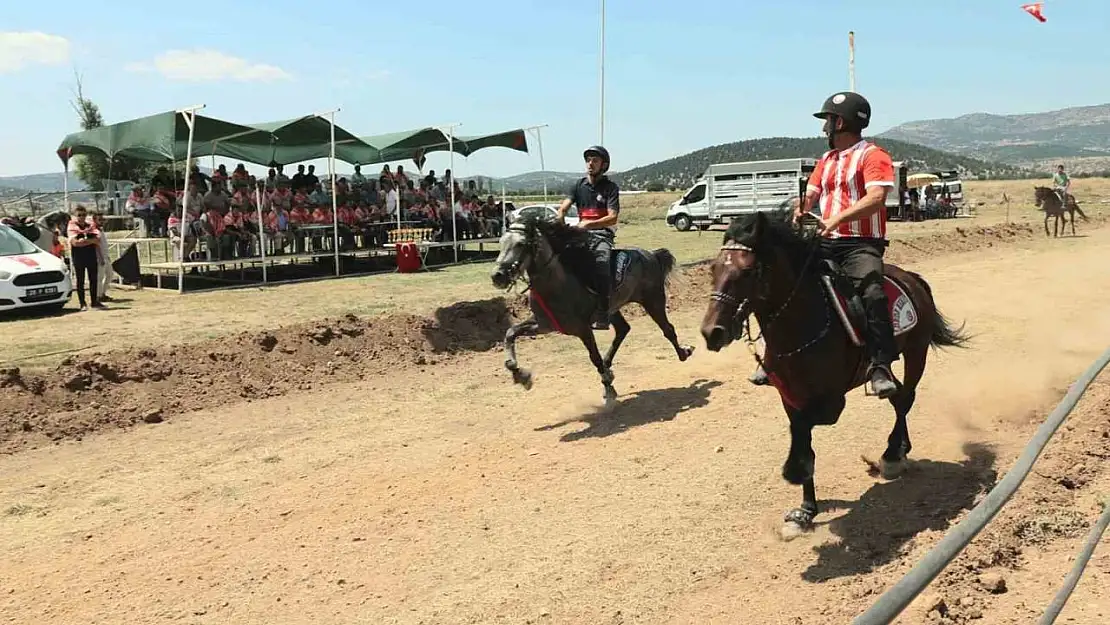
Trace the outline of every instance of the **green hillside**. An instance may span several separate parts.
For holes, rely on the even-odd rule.
[[[671,189],[685,189],[701,176],[710,164],[743,161],[804,157],[819,158],[827,149],[827,141],[824,137],[810,138],[776,137],[735,142],[709,147],[663,161],[617,173],[612,176],[623,188],[656,190]],[[957,169],[965,179],[1001,179],[1024,178],[1033,175],[1030,171],[1016,166],[979,160],[974,158],[943,152],[918,145],[891,139],[872,139],[890,152],[895,161],[906,161],[911,171],[938,169]]]

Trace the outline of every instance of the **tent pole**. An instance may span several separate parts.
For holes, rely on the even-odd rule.
[[[337,212],[337,194],[335,168],[335,124],[334,119],[335,113],[341,110],[339,107],[335,109],[318,115],[320,117],[328,117],[330,126],[330,152],[328,162],[331,185],[332,210],[333,226],[333,253],[335,268],[335,274],[338,278],[341,274],[339,252],[339,233],[338,224],[339,218]]]
[[[453,239],[454,261],[457,265],[459,254],[459,244],[457,236],[457,216],[455,204],[455,178],[456,174],[454,164],[453,136],[454,127],[449,127],[448,143],[449,151],[449,161],[452,174],[450,191],[452,219],[452,233]]]
[[[68,178],[68,157],[63,164],[63,191],[64,195],[63,204],[63,209],[68,215],[69,211],[69,201]]]
[[[543,185],[544,203],[548,203],[548,188],[545,164],[541,130],[543,128],[548,127],[548,124],[542,124],[522,129],[525,130],[536,130],[537,142],[540,156],[541,174],[543,177]]]
[[[262,263],[262,281],[264,285],[267,283],[268,274],[267,273],[266,250],[265,232],[262,208],[262,196],[261,191],[256,183],[255,187],[256,203],[256,213],[258,221],[259,235],[259,247]]]
[[[204,103],[175,111],[182,115],[188,127],[188,136],[186,156],[186,173],[181,211],[178,274],[178,294],[184,294],[184,264],[186,260],[184,256],[186,232],[186,222],[188,214],[189,188],[191,176],[187,173],[192,156],[193,141],[195,132],[195,119],[196,111],[205,108]]]

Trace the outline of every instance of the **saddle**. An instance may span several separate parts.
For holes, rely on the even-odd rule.
[[[623,283],[632,259],[632,255],[629,250],[622,248],[613,248],[609,254],[609,273],[610,295],[616,292]],[[596,282],[596,276],[590,275],[584,282],[584,286],[588,292],[594,295],[598,294]]]
[[[862,298],[847,275],[833,259],[821,258],[818,267],[819,276],[831,304],[853,344],[861,348],[864,344],[865,331],[868,324]],[[883,287],[888,299],[888,312],[891,318],[895,337],[902,335],[915,327],[918,320],[918,314],[911,299],[903,286],[888,275],[884,275]]]

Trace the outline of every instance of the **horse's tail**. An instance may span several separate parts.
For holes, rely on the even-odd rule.
[[[1083,220],[1085,222],[1089,222],[1088,216],[1082,211],[1077,202],[1072,205],[1074,209]]]
[[[660,248],[652,251],[652,256],[660,266],[662,278],[666,284],[669,280],[670,275],[674,269],[677,261],[673,253],[666,248]]]
[[[934,325],[932,334],[930,338],[930,344],[935,347],[965,347],[972,337],[963,332],[966,323],[961,324],[959,328],[953,328],[951,323],[940,311],[936,306],[931,288],[927,281],[919,274],[907,271],[907,273],[919,282],[927,293],[934,308]]]

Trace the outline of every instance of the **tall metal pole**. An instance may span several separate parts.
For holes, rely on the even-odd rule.
[[[605,108],[605,0],[600,0],[600,43],[599,66],[599,144],[604,146]]]
[[[203,109],[207,105],[201,104],[177,110],[176,113],[182,115],[188,127],[188,135],[186,157],[186,173],[181,210],[178,274],[178,294],[184,293],[183,283],[185,274],[184,269],[185,258],[184,254],[186,233],[185,229],[188,215],[189,194],[191,178],[189,167],[191,163],[193,142],[196,122],[195,117],[197,111]]]
[[[543,185],[544,203],[546,204],[548,200],[548,192],[547,179],[542,140],[541,129],[548,127],[548,124],[541,124],[521,129],[525,132],[532,130],[536,130],[537,142],[539,151],[541,168],[541,174],[543,177]]]
[[[338,225],[339,217],[337,213],[337,194],[335,164],[335,113],[340,112],[340,107],[328,112],[317,114],[318,117],[325,117],[329,120],[330,132],[330,151],[328,161],[331,188],[333,231],[333,256],[335,267],[335,274],[338,278],[341,274],[339,250],[339,232]]]
[[[451,172],[451,177],[450,196],[452,219],[452,229],[454,256],[454,262],[458,264],[458,247],[459,245],[457,237],[457,216],[455,206],[455,195],[454,191],[456,175],[454,168],[454,144],[455,128],[462,125],[458,123],[442,126],[436,128],[442,132],[445,127],[448,131],[449,165]],[[398,210],[400,210],[400,199],[398,199]]]
[[[849,91],[856,92],[855,64],[854,31],[849,31]]]

